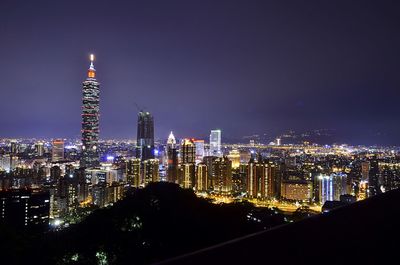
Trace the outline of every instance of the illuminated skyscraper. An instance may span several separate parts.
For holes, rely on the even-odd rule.
[[[187,164],[185,163],[191,164],[195,164],[195,155],[196,157],[195,147],[194,143],[192,139],[184,139],[181,141],[180,152],[181,164]]]
[[[126,165],[127,165],[126,171],[127,173],[127,182],[133,187],[134,187],[138,188],[140,185],[140,172],[141,166],[140,159],[135,158],[129,160]]]
[[[225,155],[224,157],[218,158],[214,160],[213,165],[213,188],[215,192],[222,193],[230,193],[232,190],[232,163]]]
[[[239,168],[240,164],[240,152],[237,150],[231,150],[229,153],[228,157],[232,162],[232,168],[235,169]]]
[[[176,183],[178,179],[178,151],[176,145],[176,140],[172,132],[171,132],[168,138],[167,143],[166,151],[167,153],[167,181],[171,182]]]
[[[137,158],[140,158],[142,161],[154,158],[154,120],[152,115],[148,112],[139,111],[138,115],[137,134]]]
[[[159,180],[159,163],[158,159],[150,159],[143,161],[143,165],[144,185],[145,186],[152,182],[158,182]]]
[[[378,194],[381,193],[380,186],[380,177],[379,164],[377,159],[376,158],[372,158],[370,162],[369,178],[368,182],[369,186],[369,196],[373,196]]]
[[[175,136],[174,136],[172,131],[171,131],[167,141],[167,148],[176,148],[176,141]]]
[[[205,151],[204,144],[204,140],[194,140],[195,148],[196,156],[195,160],[196,164],[198,164],[203,161]]]
[[[52,143],[52,161],[55,162],[60,161],[64,159],[64,140],[60,139],[54,139]]]
[[[89,168],[99,166],[98,142],[99,138],[99,95],[100,91],[99,89],[100,83],[96,79],[96,71],[93,64],[94,58],[91,54],[91,62],[90,66],[88,70],[87,79],[83,83],[83,95],[82,118],[82,157],[80,163],[82,168],[83,167]]]
[[[207,171],[207,167],[206,164],[202,163],[201,163],[197,165],[196,176],[195,185],[196,191],[207,191],[208,189],[208,179],[207,175],[208,175]]]
[[[40,141],[36,143],[35,146],[35,151],[37,156],[43,156],[44,154],[44,143]]]
[[[340,201],[340,195],[348,194],[347,193],[347,176],[346,174],[338,173],[334,173],[328,176],[319,176],[319,190],[320,188],[319,195],[320,203],[323,204],[327,201]]]
[[[184,188],[192,188],[194,187],[195,179],[195,147],[194,143],[192,139],[184,139],[181,141],[180,152],[180,167],[179,178],[178,183]]]
[[[266,198],[270,199],[278,196],[278,190],[280,187],[277,182],[277,172],[276,166],[272,162],[264,161],[261,156],[257,160],[251,159],[248,165],[247,170],[247,193],[249,197],[256,198],[260,198],[264,199]]]
[[[221,130],[211,130],[210,137],[210,156],[216,156],[220,157],[222,156],[221,147]]]

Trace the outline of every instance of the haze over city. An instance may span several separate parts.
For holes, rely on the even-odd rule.
[[[155,137],[165,140],[172,129],[178,137],[191,137],[206,138],[211,128],[221,128],[225,139],[241,139],[246,135],[268,133],[272,138],[288,130],[307,131],[318,129],[333,129],[336,135],[332,141],[354,144],[399,144],[400,125],[397,121],[400,111],[397,106],[399,85],[400,38],[398,32],[398,4],[387,1],[323,1],[292,2],[238,1],[178,1],[156,2],[119,1],[111,5],[106,1],[65,2],[43,1],[2,1],[0,5],[0,88],[2,92],[1,117],[1,137],[80,137],[81,84],[84,79],[89,53],[95,53],[98,80],[101,84],[100,138],[136,138],[137,106],[153,114],[155,121]]]

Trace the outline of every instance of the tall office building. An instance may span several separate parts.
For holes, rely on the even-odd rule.
[[[222,193],[230,193],[232,190],[232,163],[226,156],[215,159],[213,162],[213,188],[215,192]]]
[[[231,150],[229,153],[228,157],[232,162],[232,168],[234,169],[238,169],[240,165],[240,152],[237,150]]]
[[[82,103],[83,101],[82,112],[82,155],[80,163],[81,167],[91,168],[92,167],[97,167],[99,164],[98,141],[99,141],[99,102],[100,96],[99,98],[100,89],[99,91],[100,83],[96,79],[96,71],[93,64],[94,58],[91,54],[91,62],[90,66],[88,70],[87,79],[83,83],[83,96]]]
[[[195,159],[196,165],[202,162],[205,154],[204,140],[194,140],[195,148],[195,154],[196,152]]]
[[[171,131],[168,138],[167,143],[167,148],[176,148],[176,140],[175,136],[174,136],[172,131]]]
[[[43,156],[44,154],[44,143],[40,141],[36,143],[35,146],[35,151],[37,156]]]
[[[380,186],[380,178],[379,163],[377,159],[375,158],[370,161],[369,180],[368,179],[369,190],[369,196],[373,196],[381,193]]]
[[[126,167],[127,180],[128,184],[129,184],[133,187],[134,187],[138,188],[140,185],[140,178],[141,166],[140,159],[136,158],[132,159],[131,159],[126,163],[127,169]]]
[[[184,139],[181,141],[180,150],[180,167],[178,183],[184,188],[192,188],[194,187],[195,179],[195,158],[196,154],[195,149],[195,145],[192,139]]]
[[[347,193],[347,176],[346,174],[338,173],[333,173],[333,174],[326,176],[319,176],[319,199],[321,204],[323,204],[327,201],[340,201],[340,195],[348,194]]]
[[[152,115],[148,112],[139,111],[138,115],[137,134],[137,158],[140,158],[142,161],[154,158],[154,120]]]
[[[368,161],[364,161],[362,162],[361,163],[361,180],[364,181],[368,181],[369,177],[370,166],[370,162]]]
[[[183,164],[195,164],[196,150],[195,145],[192,139],[190,139],[186,138],[181,141],[180,152],[180,163]]]
[[[195,183],[195,164],[193,163],[184,163],[186,164],[181,164],[179,169],[179,178],[178,183],[181,187],[186,189],[193,188]]]
[[[15,154],[19,153],[19,144],[15,141],[11,141],[10,148],[10,150],[11,154]]]
[[[152,182],[158,182],[159,180],[159,163],[158,159],[149,159],[144,161],[143,162],[143,170],[144,182],[144,186],[145,186]]]
[[[172,132],[171,132],[168,138],[167,143],[166,151],[167,155],[167,181],[174,183],[178,182],[178,151],[176,145],[176,140]]]
[[[197,167],[196,174],[195,185],[196,191],[208,191],[208,185],[207,168],[206,164],[202,163],[199,163]]]
[[[257,160],[251,159],[248,165],[247,170],[247,193],[249,197],[254,198],[269,199],[273,198],[278,197],[278,189],[280,189],[280,182],[278,186],[277,170],[276,165],[270,162],[262,160],[261,155]]]
[[[55,162],[59,161],[64,160],[64,140],[62,139],[56,139],[52,141],[52,161]]]
[[[221,130],[211,130],[210,137],[210,156],[216,156],[220,157],[222,156],[221,147]]]
[[[207,177],[208,187],[209,189],[213,189],[213,164],[217,157],[213,156],[206,156],[203,158],[203,162],[207,167]]]

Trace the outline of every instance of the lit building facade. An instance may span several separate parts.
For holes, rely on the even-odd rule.
[[[35,149],[36,155],[40,157],[44,155],[44,143],[40,141],[35,144]]]
[[[347,175],[342,173],[333,173],[333,174],[326,176],[322,175],[318,177],[319,179],[319,199],[321,204],[323,204],[327,201],[340,201],[340,195],[342,195],[347,194],[348,190],[347,189]]]
[[[228,157],[232,162],[232,169],[238,169],[240,165],[240,152],[237,150],[231,150],[229,153]]]
[[[144,186],[145,186],[152,182],[158,182],[159,180],[159,163],[158,159],[150,159],[143,161],[143,174],[144,178],[143,181]]]
[[[180,163],[183,164],[195,164],[196,154],[196,150],[195,145],[192,139],[190,139],[186,138],[181,141],[180,152]]]
[[[260,158],[257,160],[252,160],[248,163],[247,172],[247,196],[251,198],[270,199],[278,196],[278,189],[280,188],[277,182],[277,170],[275,164],[264,161]]]
[[[196,174],[195,187],[196,191],[198,191],[203,192],[208,191],[208,176],[207,167],[204,163],[200,163],[197,165]]]
[[[222,156],[221,145],[221,130],[217,129],[219,130],[211,130],[210,137],[210,156],[215,156],[220,157]]]
[[[226,156],[215,159],[213,162],[213,188],[214,192],[221,193],[230,193],[232,190],[232,163]]]
[[[177,183],[178,179],[178,163],[179,165],[178,156],[178,152],[176,144],[176,140],[172,132],[171,132],[168,138],[167,143],[166,149],[167,157],[167,180],[168,182]]]
[[[196,165],[203,161],[203,160],[205,153],[204,140],[194,140],[195,148],[195,159]]]
[[[281,184],[281,195],[283,199],[294,201],[308,201],[311,199],[312,193],[312,183],[307,181],[283,181]]]
[[[137,152],[136,156],[142,161],[150,159],[154,159],[154,119],[152,115],[148,112],[141,111],[138,113],[137,134]]]
[[[55,162],[64,160],[64,140],[62,139],[56,139],[52,141],[52,161]]]
[[[82,118],[82,148],[81,167],[90,168],[99,166],[99,155],[98,151],[99,131],[99,119],[100,115],[99,111],[100,89],[100,83],[96,79],[96,71],[93,64],[94,58],[91,54],[91,62],[90,67],[88,71],[87,79],[83,83],[83,95]]]
[[[140,185],[140,177],[141,167],[141,163],[140,159],[136,158],[132,159],[130,159],[126,164],[127,183],[131,186],[134,187],[138,188]]]

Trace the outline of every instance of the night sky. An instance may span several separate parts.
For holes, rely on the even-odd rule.
[[[224,137],[235,138],[256,133],[279,133],[287,129],[308,130],[324,128],[337,130],[349,143],[380,143],[400,145],[400,93],[400,6],[399,1],[168,1],[30,1],[0,0],[0,137],[80,137],[81,85],[89,65],[88,54],[95,53],[98,80],[101,84],[101,138],[136,138],[137,109],[135,103],[154,114],[156,137],[166,138],[171,129],[177,137],[206,137],[213,128],[222,128]]]

